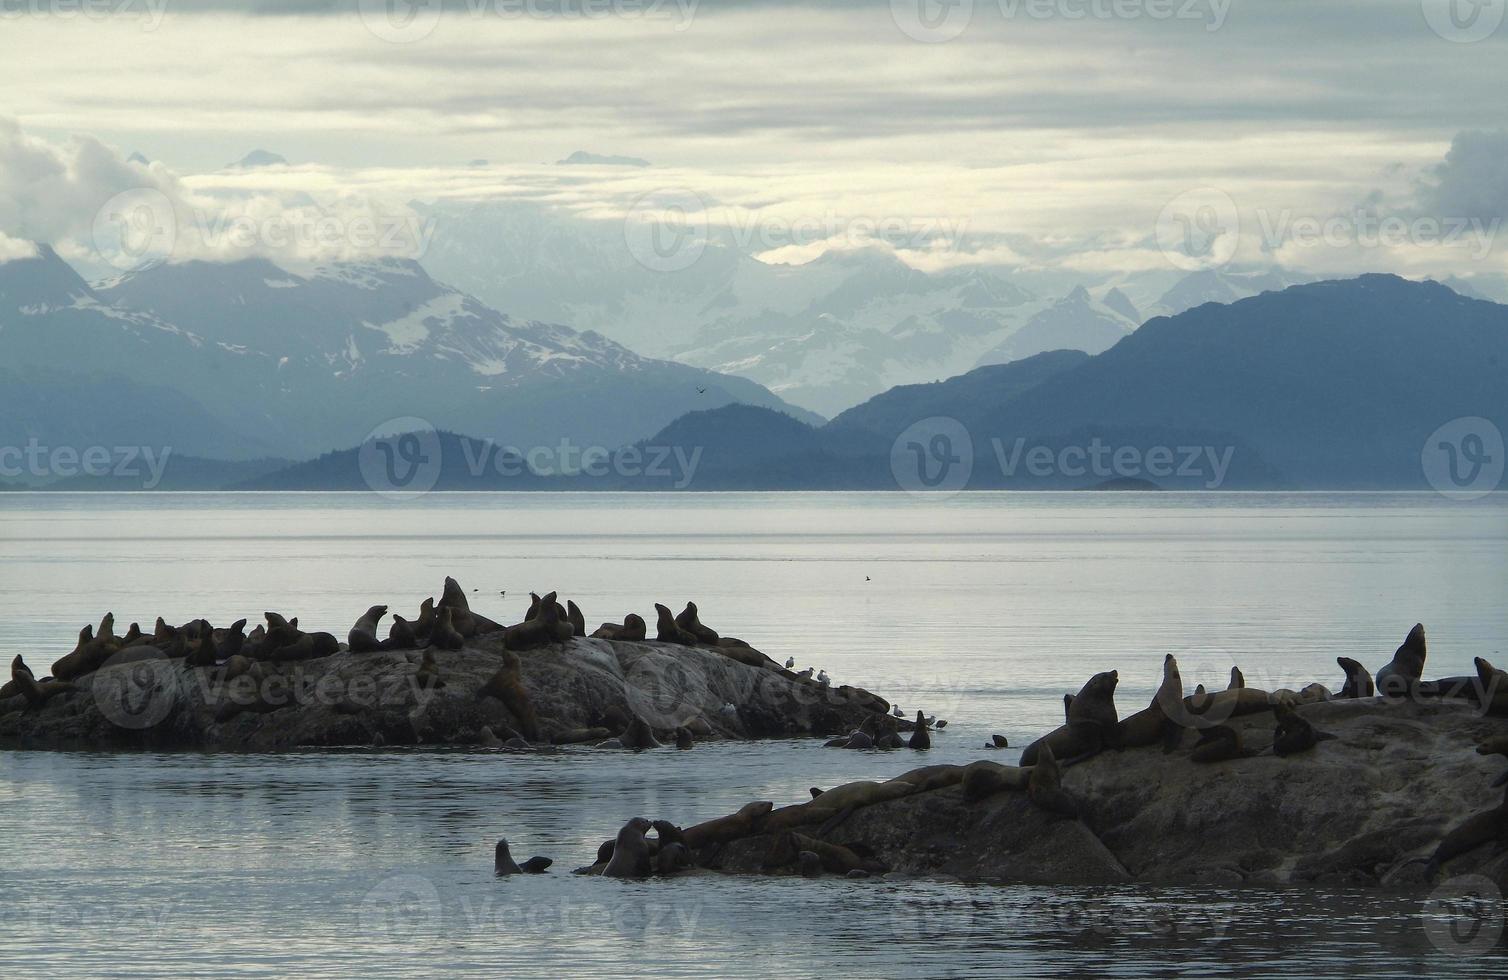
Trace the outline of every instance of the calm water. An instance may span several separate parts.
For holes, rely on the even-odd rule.
[[[1061,696],[1098,669],[1119,668],[1123,711],[1146,703],[1166,652],[1178,654],[1186,682],[1223,686],[1233,661],[1255,686],[1339,685],[1338,654],[1380,667],[1415,620],[1430,627],[1432,672],[1469,672],[1471,656],[1502,657],[1508,621],[1508,494],[1465,505],[1426,495],[969,495],[942,502],[895,494],[643,496],[440,495],[401,504],[342,494],[147,496],[0,495],[0,653],[44,666],[70,649],[78,627],[113,609],[119,623],[205,616],[218,623],[276,608],[340,635],[374,601],[407,611],[454,574],[494,619],[517,619],[530,589],[574,597],[592,623],[695,598],[709,625],[951,722],[926,762],[970,762],[994,731],[1021,745],[1061,718]],[[452,751],[312,752],[273,757],[0,752],[0,974],[219,975],[780,975],[1243,976],[1275,957],[1286,975],[1503,975],[1508,959],[1441,953],[1423,929],[1419,896],[1304,891],[1002,888],[943,882],[690,879],[626,883],[569,876],[631,814],[691,823],[758,798],[795,803],[809,786],[893,775],[920,762],[910,753],[841,753],[810,742],[774,742],[626,756],[581,750],[540,757]],[[491,843],[506,834],[520,859],[539,852],[557,860],[550,877],[498,881],[490,876]]]

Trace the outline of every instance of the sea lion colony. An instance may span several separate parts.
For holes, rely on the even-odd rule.
[[[1379,704],[1459,700],[1474,706],[1483,716],[1508,717],[1508,674],[1477,657],[1477,676],[1423,680],[1426,644],[1423,625],[1416,625],[1378,676],[1375,697],[1373,677],[1355,659],[1337,658],[1346,678],[1338,695],[1319,682],[1297,690],[1262,691],[1248,686],[1239,669],[1233,669],[1227,689],[1211,694],[1200,685],[1187,695],[1175,657],[1165,657],[1162,684],[1146,708],[1122,718],[1113,703],[1118,671],[1097,674],[1065,702],[1065,723],[1027,746],[1017,767],[980,760],[970,764],[919,767],[888,781],[857,781],[826,790],[811,788],[811,799],[781,808],[768,801],[752,802],[735,813],[681,831],[660,820],[687,849],[693,867],[720,869],[731,846],[739,849],[731,864],[736,870],[808,876],[829,873],[860,877],[886,871],[880,848],[852,838],[840,844],[826,838],[863,808],[954,787],[964,806],[978,805],[1001,792],[1018,792],[1049,819],[1081,822],[1097,801],[1074,796],[1063,785],[1063,770],[1103,753],[1158,745],[1171,762],[1180,755],[1199,765],[1236,764],[1262,755],[1285,759],[1318,751],[1336,737],[1303,718],[1305,705],[1364,698]],[[1508,795],[1503,802],[1448,829],[1428,857],[1394,861],[1391,874],[1412,863],[1424,863],[1431,878],[1448,861],[1489,843],[1508,850]],[[663,843],[630,828],[648,829],[649,822],[637,817],[624,828],[635,842],[637,874],[662,873],[652,862]],[[615,843],[605,841],[595,864],[580,873],[622,874],[626,865],[611,863]],[[1484,741],[1476,752],[1508,756],[1507,733]],[[1271,740],[1259,737],[1263,712],[1272,714]],[[1244,716],[1245,736],[1227,721]],[[987,748],[1004,748],[1005,739],[998,735]],[[1492,785],[1508,785],[1508,771]]]
[[[0,690],[0,703],[15,696],[24,709],[40,708],[53,698],[76,695],[79,681],[105,666],[152,660],[180,661],[185,668],[204,668],[220,681],[261,682],[288,663],[349,654],[403,653],[416,666],[410,682],[423,692],[447,689],[447,656],[483,636],[486,649],[503,658],[494,675],[477,689],[477,697],[500,700],[513,720],[487,728],[475,740],[482,746],[519,749],[542,742],[642,749],[669,743],[684,749],[715,732],[702,718],[690,718],[657,733],[630,711],[609,710],[586,726],[546,732],[525,686],[520,655],[583,637],[635,643],[670,644],[701,648],[751,668],[778,672],[796,688],[826,689],[826,685],[780,665],[739,638],[724,636],[702,622],[696,602],[688,602],[678,615],[656,603],[656,626],[651,634],[644,618],[631,612],[620,622],[604,623],[588,635],[584,613],[574,601],[561,602],[557,593],[533,594],[521,621],[505,626],[472,609],[465,591],[454,578],[446,578],[440,599],[425,599],[412,619],[393,613],[385,637],[381,625],[390,614],[388,605],[373,605],[358,617],[343,642],[331,633],[302,631],[298,618],[270,612],[248,633],[246,619],[221,629],[200,618],[176,627],[159,617],[150,633],[133,623],[123,635],[117,635],[113,613],[81,631],[74,649],[53,664],[51,675],[41,678],[18,656],[9,679]],[[287,701],[229,699],[217,707],[215,721],[226,722],[243,712],[271,712]],[[833,688],[833,692],[866,714],[882,714],[891,708],[886,701],[855,687]],[[739,712],[738,705],[724,705],[724,711]]]

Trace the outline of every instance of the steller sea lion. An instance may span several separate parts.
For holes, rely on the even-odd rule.
[[[403,617],[395,614],[387,638],[380,647],[385,650],[407,650],[418,649],[418,640],[416,632],[412,624]]]
[[[710,844],[723,843],[751,835],[756,832],[760,823],[773,809],[773,803],[765,800],[748,803],[736,813],[704,822],[684,830],[683,838],[686,845],[695,852]]]
[[[1121,748],[1133,748],[1162,743],[1166,747],[1177,734],[1178,729],[1170,720],[1168,712],[1170,707],[1176,712],[1183,708],[1182,683],[1177,662],[1173,655],[1169,654],[1164,658],[1163,681],[1148,706],[1118,723],[1115,744]]]
[[[521,674],[522,664],[518,657],[510,651],[503,650],[504,664],[478,691],[477,698],[492,697],[498,699],[513,716],[522,734],[532,742],[540,739],[540,727],[537,713],[522,683]],[[585,741],[590,739],[582,738],[578,741]]]
[[[1063,696],[1065,723],[1071,720],[1072,703],[1075,697],[1070,693],[1065,693]]]
[[[651,871],[650,849],[644,835],[653,825],[644,817],[635,817],[628,821],[620,830],[614,842],[612,856],[602,874],[609,877],[646,877]]]
[[[1294,708],[1286,704],[1278,703],[1273,706],[1276,723],[1274,734],[1273,751],[1278,756],[1283,757],[1312,749],[1319,741],[1336,739],[1334,735],[1316,731],[1308,721],[1299,716]]]
[[[595,638],[633,642],[643,642],[647,636],[647,627],[643,618],[631,612],[625,618],[623,624],[605,623],[590,635]]]
[[[1428,860],[1426,879],[1433,879],[1442,865],[1483,845],[1495,842],[1499,851],[1508,846],[1508,792],[1504,801],[1498,807],[1472,815],[1450,830],[1441,841]]]
[[[96,634],[92,626],[87,626],[80,632],[76,649],[52,664],[52,676],[58,680],[71,680],[96,671],[118,648],[112,637],[103,638]],[[111,617],[107,616],[107,621],[102,623],[102,627],[111,627]]]
[[[1379,693],[1388,697],[1398,698],[1414,694],[1422,677],[1422,673],[1427,655],[1425,631],[1422,624],[1416,624],[1396,651],[1392,661],[1377,672],[1376,686]]]
[[[245,627],[248,622],[245,618],[238,620],[225,630],[215,640],[219,657],[222,661],[241,654],[246,642]]]
[[[536,593],[530,592],[531,602],[527,610],[523,620],[525,622],[529,621],[537,617],[541,604],[541,597]]]
[[[387,605],[373,605],[361,616],[348,633],[348,648],[351,653],[365,653],[378,651],[381,647],[377,632],[381,620],[388,612]]]
[[[144,636],[138,622],[132,622],[128,628],[127,633],[120,639],[119,644],[122,649],[135,645],[141,645],[148,642],[148,638]]]
[[[521,651],[534,649],[569,639],[575,632],[569,621],[561,619],[559,605],[556,601],[556,593],[552,592],[541,598],[538,609],[534,617],[504,630],[504,646],[510,650]]]
[[[1022,790],[1027,788],[1031,770],[1013,766],[1004,766],[986,761],[977,761],[965,767],[960,781],[962,795],[965,802],[976,802],[1003,790]]]
[[[494,868],[496,876],[503,876],[526,873],[542,873],[553,863],[551,859],[537,856],[529,859],[522,867],[515,863],[506,839],[500,839],[495,846],[495,855]]]
[[[720,637],[718,633],[700,622],[697,606],[694,602],[688,602],[684,610],[674,618],[674,624],[693,636],[697,642],[708,645],[718,645]]]
[[[1065,725],[1043,736],[1026,747],[1021,758],[1021,764],[1028,767],[1034,765],[1042,748],[1051,746],[1055,755],[1073,761],[1089,757],[1101,751],[1106,745],[1103,729],[1099,723],[1090,721],[1077,721]]]
[[[76,685],[70,681],[58,679],[37,681],[33,673],[19,656],[12,661],[11,684],[17,692],[23,696],[30,707],[39,707],[55,696],[76,690]]]
[[[1032,803],[1049,812],[1070,818],[1078,818],[1078,807],[1072,798],[1061,786],[1061,771],[1049,743],[1042,748],[1028,778],[1027,787],[1028,798]]]
[[[434,657],[433,649],[429,648],[424,651],[420,664],[414,675],[416,683],[420,689],[427,691],[440,689],[446,686],[445,681],[441,678],[439,669]]]
[[[1230,681],[1228,685],[1228,690],[1240,689],[1246,687],[1244,677],[1238,666],[1233,666],[1231,669]]]
[[[454,578],[446,577],[441,599],[436,608],[437,615],[440,609],[447,608],[452,610],[452,627],[465,638],[496,631],[501,628],[498,624],[471,610],[465,592]]]
[[[643,719],[635,714],[623,733],[619,736],[619,740],[624,748],[636,750],[658,748],[662,747],[661,743],[656,739],[652,729]]]
[[[1067,723],[1082,721],[1098,723],[1105,734],[1107,744],[1113,744],[1113,736],[1119,721],[1114,701],[1114,694],[1118,681],[1118,671],[1112,670],[1096,674],[1084,685],[1067,708]]]
[[[656,602],[655,607],[657,614],[657,641],[673,643],[688,646],[697,645],[698,641],[696,636],[678,625],[669,608]]]
[[[206,621],[201,621],[200,627],[197,631],[194,642],[190,646],[185,657],[186,666],[203,667],[213,667],[219,662],[220,658],[219,652],[214,641],[213,630]]]
[[[659,875],[670,875],[691,867],[692,863],[690,851],[684,844],[678,842],[664,843],[659,847],[654,860],[655,873]]]
[[[445,606],[438,609],[435,622],[430,634],[429,641],[431,647],[453,652],[461,650],[465,644],[464,636],[454,625],[454,607]]]
[[[1356,660],[1345,657],[1337,657],[1337,662],[1346,675],[1346,679],[1338,697],[1347,699],[1374,697],[1375,689],[1372,675]]]
[[[0,686],[0,701],[23,694],[19,681],[14,678],[19,671],[32,681],[36,681],[34,672],[26,665],[22,656],[18,655],[12,660],[11,671],[11,678]]]
[[[1477,673],[1477,699],[1487,715],[1508,715],[1508,674],[1496,668],[1484,658],[1476,657],[1474,663]]]
[[[578,606],[571,600],[567,600],[567,619],[572,628],[572,635],[580,637],[586,636],[584,615]]]
[[[924,713],[918,709],[914,729],[908,743],[908,747],[915,750],[926,750],[931,748],[931,741]]]
[[[1191,751],[1191,760],[1197,763],[1212,763],[1248,757],[1257,753],[1245,749],[1238,732],[1229,726],[1221,725],[1201,730],[1199,740]]]
[[[428,637],[434,626],[436,620],[435,603],[434,598],[428,598],[421,603],[418,617],[413,623],[414,634],[421,641],[427,641]]]

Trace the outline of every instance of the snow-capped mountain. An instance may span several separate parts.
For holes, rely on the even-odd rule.
[[[295,273],[264,261],[167,264],[90,288],[49,248],[35,258],[0,265],[0,366],[14,370],[64,372],[71,378],[108,377],[108,386],[154,385],[179,397],[205,418],[178,451],[236,459],[273,450],[292,458],[359,443],[374,428],[396,418],[414,416],[441,428],[518,445],[617,446],[652,434],[686,411],[744,401],[812,418],[748,380],[641,356],[599,335],[550,324],[518,321],[434,280],[414,262],[393,260]],[[144,421],[138,441],[163,441]]]
[[[1007,363],[1052,350],[1077,350],[1092,354],[1102,353],[1137,328],[1141,319],[1135,308],[1122,292],[1113,287],[1098,301],[1084,287],[1077,287],[1060,301],[1036,314],[1024,325],[979,359],[977,366]]]

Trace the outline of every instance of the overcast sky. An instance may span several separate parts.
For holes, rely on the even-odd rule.
[[[444,11],[402,0],[269,0],[0,0],[0,235],[37,238],[77,231],[100,195],[141,179],[202,201],[238,192],[368,195],[385,200],[534,196],[610,220],[645,195],[688,189],[712,209],[711,222],[897,220],[965,230],[973,259],[1052,261],[1098,270],[1158,262],[1159,221],[1185,225],[1179,199],[1203,215],[1232,204],[1239,214],[1242,257],[1325,265],[1467,270],[1458,241],[1439,249],[1411,230],[1398,248],[1293,253],[1292,221],[1371,213],[1489,223],[1508,212],[1508,112],[1502,99],[1508,80],[1508,0],[890,0],[785,4],[727,0],[559,0],[447,0]],[[646,158],[654,167],[559,167],[553,162],[578,149]],[[220,168],[257,147],[283,154],[294,167],[233,174]],[[137,151],[159,164],[147,179],[109,160]],[[1467,241],[1473,268],[1500,268]],[[917,248],[916,263],[958,259]],[[771,252],[788,260],[813,251],[804,245]]]

